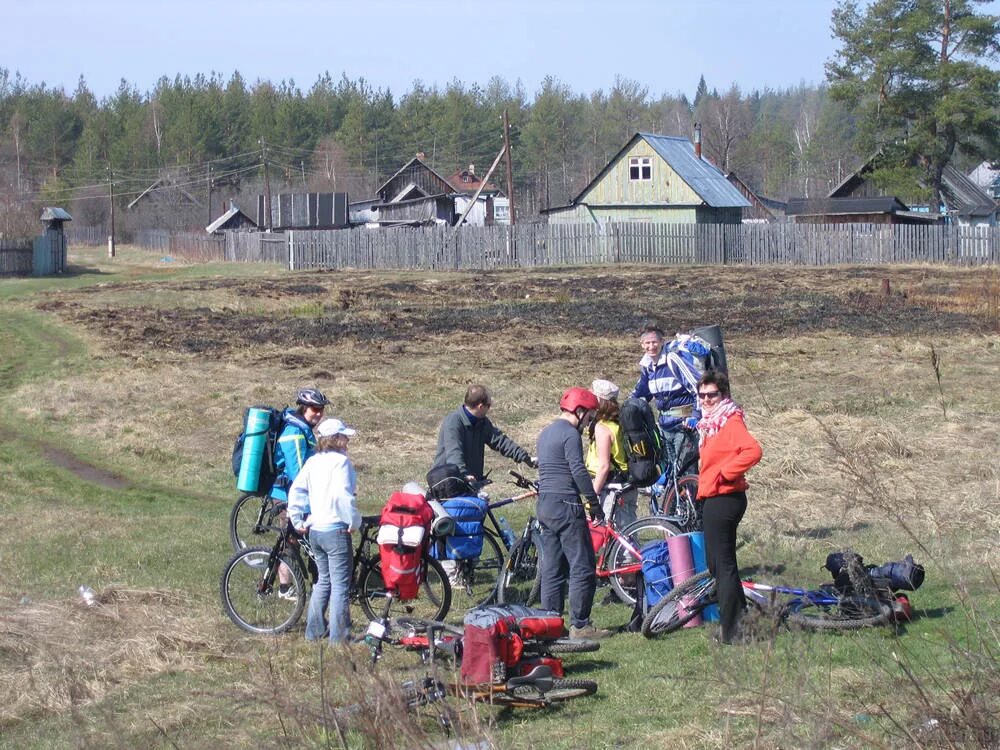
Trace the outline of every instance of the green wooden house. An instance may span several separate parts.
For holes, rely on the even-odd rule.
[[[550,224],[565,224],[635,222],[686,224],[740,224],[743,209],[752,205],[726,178],[720,170],[701,156],[700,147],[687,139],[639,132],[635,134],[570,204],[545,210]]]

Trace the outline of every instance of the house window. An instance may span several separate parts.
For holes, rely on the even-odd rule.
[[[629,160],[629,181],[651,180],[651,173],[652,161],[651,157],[631,157]]]

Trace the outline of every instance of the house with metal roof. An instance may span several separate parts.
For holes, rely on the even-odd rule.
[[[550,224],[634,222],[709,224],[740,224],[743,209],[752,205],[714,164],[703,158],[698,140],[694,143],[685,138],[637,132],[581,192],[568,205],[544,210]]]
[[[749,224],[775,223],[784,220],[787,206],[785,202],[765,197],[754,189],[733,170],[726,176],[729,181],[750,203],[750,207],[744,209],[742,213],[742,223]]]
[[[983,225],[996,226],[998,205],[987,193],[968,177],[949,164],[942,171],[941,206],[933,207],[923,201],[905,196],[889,196],[870,179],[870,174],[874,169],[879,155],[875,155],[847,177],[829,193],[828,199],[896,197],[908,207],[909,212],[930,215],[933,219],[962,226]]]

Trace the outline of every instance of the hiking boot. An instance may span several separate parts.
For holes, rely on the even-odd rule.
[[[597,640],[606,638],[612,635],[612,631],[607,629],[597,628],[591,622],[587,625],[581,627],[571,626],[569,630],[569,638],[572,640]]]

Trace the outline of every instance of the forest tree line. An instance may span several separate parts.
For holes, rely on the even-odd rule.
[[[34,234],[40,205],[67,206],[79,224],[104,225],[112,196],[120,209],[162,178],[178,198],[176,208],[152,217],[158,224],[204,226],[225,197],[239,197],[245,206],[263,189],[265,168],[272,193],[295,191],[347,191],[353,201],[373,197],[377,187],[417,153],[444,177],[472,164],[482,176],[502,146],[502,114],[510,113],[514,197],[521,220],[535,220],[543,208],[567,204],[638,130],[693,139],[694,122],[702,125],[703,154],[726,173],[734,171],[761,195],[777,199],[822,196],[875,152],[898,152],[883,168],[885,184],[924,185],[934,197],[944,163],[967,171],[984,158],[995,158],[1000,140],[1000,74],[985,62],[1000,55],[1000,19],[977,12],[984,0],[875,0],[863,10],[851,0],[844,0],[834,13],[831,27],[843,46],[827,65],[828,83],[744,92],[734,85],[720,89],[700,77],[693,100],[682,94],[655,94],[637,81],[619,75],[611,88],[582,94],[550,76],[530,96],[521,84],[494,77],[483,86],[455,80],[440,88],[416,82],[400,97],[365,80],[323,74],[305,91],[293,81],[247,81],[239,73],[164,77],[145,93],[123,79],[116,93],[98,100],[81,77],[73,92],[31,81],[0,67],[0,231],[8,236]],[[490,181],[502,187],[506,176],[498,171]],[[141,221],[125,211],[120,222]]]

